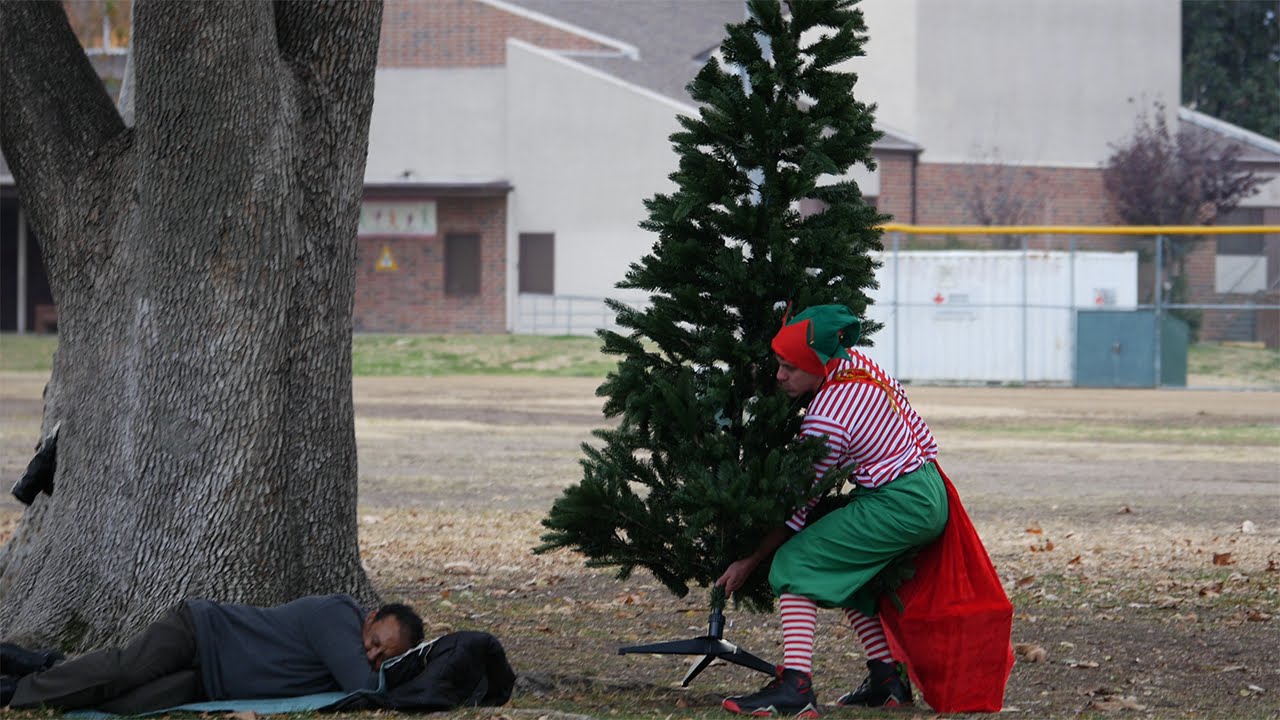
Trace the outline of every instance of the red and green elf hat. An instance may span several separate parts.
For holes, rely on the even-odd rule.
[[[784,327],[772,339],[771,346],[780,358],[800,369],[818,376],[825,376],[827,363],[834,359],[849,359],[846,348],[852,347],[860,336],[860,319],[846,306],[833,304],[810,307],[789,320],[784,319]]]

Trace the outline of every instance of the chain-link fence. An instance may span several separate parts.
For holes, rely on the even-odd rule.
[[[1230,387],[1280,390],[1280,227],[990,227],[888,225],[869,317],[885,325],[866,352],[904,381],[920,383],[1072,385],[1102,387]],[[517,299],[514,332],[541,334],[588,334],[601,327],[616,328],[613,312],[597,297],[522,294]]]

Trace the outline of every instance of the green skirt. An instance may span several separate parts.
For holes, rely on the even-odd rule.
[[[934,463],[927,464],[878,488],[856,487],[848,504],[826,515],[791,538],[780,547],[773,560],[769,580],[776,594],[789,593],[810,598],[823,607],[853,608],[867,615],[875,615],[880,592],[878,587],[868,587],[872,580],[896,560],[936,539],[945,527],[948,516],[948,502],[944,485]]]

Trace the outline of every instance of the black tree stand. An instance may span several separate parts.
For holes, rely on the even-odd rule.
[[[619,655],[636,653],[702,655],[692,666],[681,682],[681,687],[687,687],[691,681],[715,660],[720,659],[737,664],[771,675],[777,672],[776,666],[754,655],[723,639],[723,631],[725,619],[721,608],[713,606],[709,618],[709,627],[706,635],[690,639],[619,648]]]

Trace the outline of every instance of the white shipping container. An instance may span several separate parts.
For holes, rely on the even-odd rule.
[[[870,293],[874,301],[867,315],[886,326],[872,337],[875,345],[864,351],[901,380],[920,382],[1006,382],[1071,383],[1073,376],[1076,309],[1134,309],[1137,305],[1137,252],[989,251],[903,251],[878,254],[883,265],[875,274],[880,287]]]

